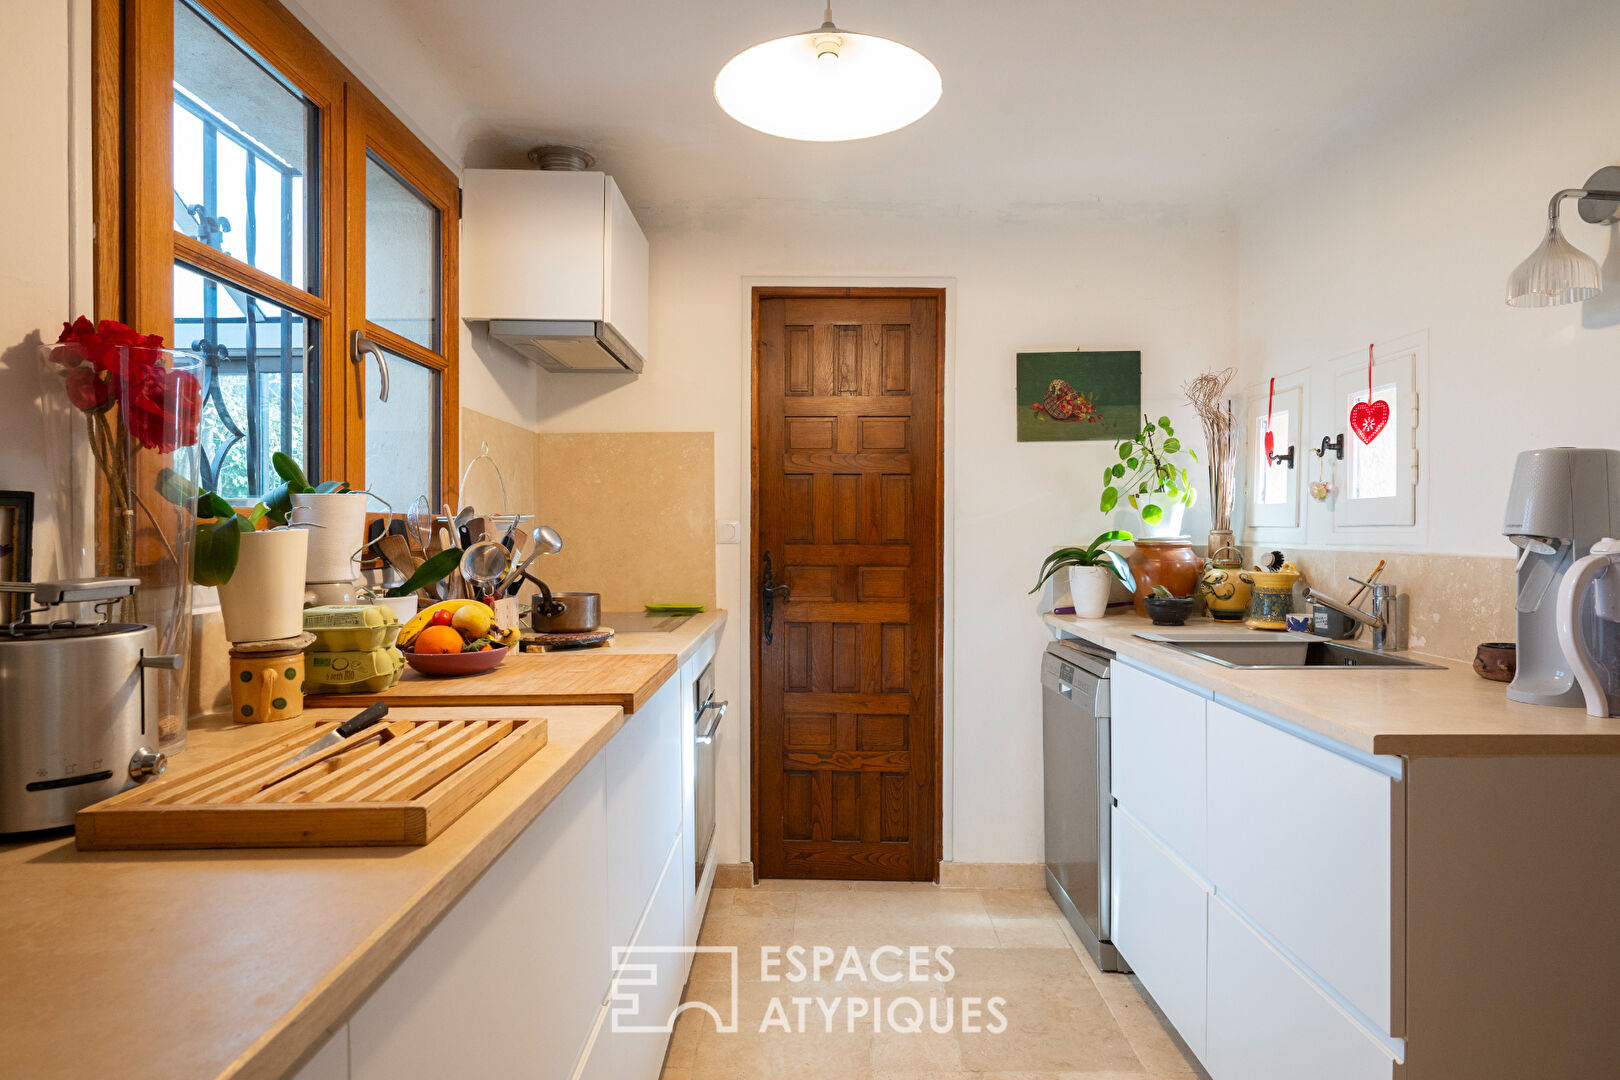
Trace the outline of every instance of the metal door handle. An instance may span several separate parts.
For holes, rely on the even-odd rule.
[[[763,554],[761,579],[763,644],[768,645],[772,644],[773,632],[774,609],[778,593],[782,594],[781,601],[785,603],[791,599],[790,587],[787,583],[775,584],[771,555],[768,551]]]
[[[712,744],[716,732],[728,709],[728,702],[724,701],[716,702],[712,701],[704,706],[704,711],[714,710],[715,715],[705,729],[694,737],[697,743],[707,745]]]
[[[365,336],[362,330],[357,329],[351,332],[351,361],[363,369],[366,355],[370,354],[376,359],[380,374],[379,401],[385,403],[389,400],[389,370],[386,357],[380,345]]]

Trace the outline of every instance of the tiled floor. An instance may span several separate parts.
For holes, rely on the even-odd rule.
[[[1045,892],[940,889],[926,884],[766,881],[759,888],[715,890],[699,944],[738,947],[738,1030],[718,1033],[713,1017],[693,1009],[682,1014],[666,1058],[663,1080],[784,1080],[977,1077],[987,1080],[1151,1080],[1198,1075],[1125,976],[1100,973]],[[713,953],[696,957],[686,999],[730,1009],[730,956]],[[762,947],[779,947],[784,958],[792,945],[801,945],[806,970],[816,962],[815,946],[830,946],[819,982],[810,971],[798,982],[785,959],[774,968],[780,981],[762,981]],[[910,969],[912,946],[921,946],[922,967]],[[997,997],[1005,1025],[1000,1032],[990,999]],[[939,946],[951,946],[944,965],[935,958]],[[894,1030],[911,1027],[920,1018],[920,1032]]]

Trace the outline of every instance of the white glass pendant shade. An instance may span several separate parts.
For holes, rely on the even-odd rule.
[[[825,142],[867,138],[903,128],[930,112],[942,94],[940,73],[924,55],[892,40],[825,27],[819,30],[764,42],[737,55],[724,66],[715,80],[714,94],[720,107],[740,123],[765,133],[794,140]]]
[[[1583,301],[1599,294],[1603,285],[1597,261],[1564,239],[1557,222],[1553,220],[1543,243],[1511,273],[1507,288],[1506,300],[1509,305],[1524,308],[1546,307]]]

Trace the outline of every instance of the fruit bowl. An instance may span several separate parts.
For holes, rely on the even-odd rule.
[[[488,650],[456,653],[404,653],[406,662],[414,670],[423,675],[433,677],[467,676],[485,673],[499,666],[509,651],[509,646],[500,646]]]

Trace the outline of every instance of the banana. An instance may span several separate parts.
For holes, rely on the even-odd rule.
[[[429,625],[435,612],[441,610],[449,611],[453,614],[463,606],[481,603],[471,599],[456,599],[438,602],[420,610],[408,621],[402,629],[397,640],[397,645],[401,647],[409,646],[423,629]]]

